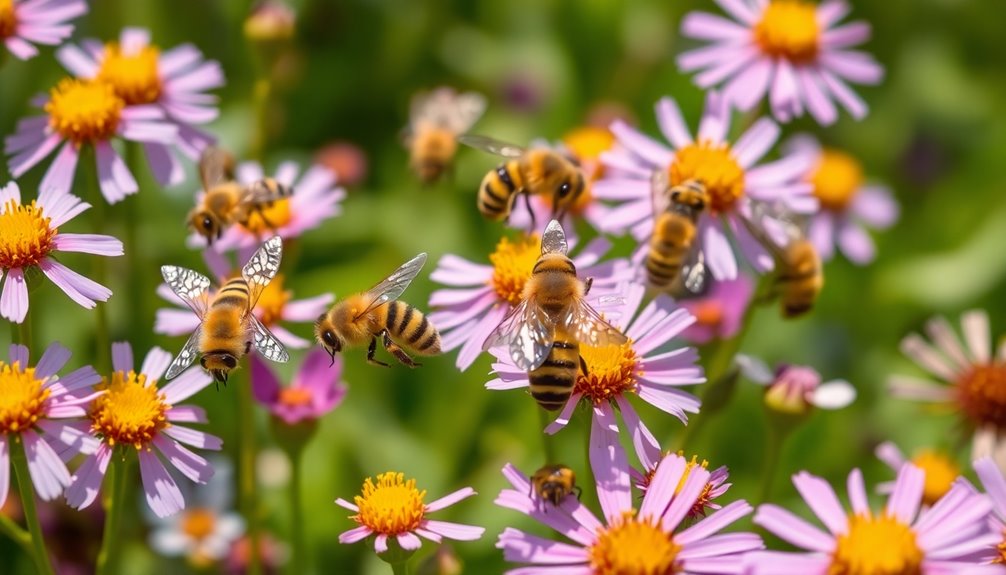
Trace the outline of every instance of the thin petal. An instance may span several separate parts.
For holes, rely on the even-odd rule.
[[[185,504],[181,491],[168,471],[153,452],[144,450],[138,451],[142,483],[147,503],[152,511],[159,517],[168,517],[183,509]]]

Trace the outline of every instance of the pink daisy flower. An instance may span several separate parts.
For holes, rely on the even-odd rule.
[[[330,358],[327,352],[319,346],[308,353],[290,385],[284,386],[265,361],[256,354],[251,355],[251,381],[255,398],[269,410],[272,415],[281,419],[288,425],[294,425],[304,421],[316,420],[335,409],[343,400],[347,391],[345,382],[340,381],[343,366],[341,356]]]
[[[924,471],[908,463],[899,470],[894,488],[883,511],[876,513],[869,506],[861,472],[855,468],[849,475],[847,488],[852,509],[849,513],[843,508],[834,490],[825,480],[805,472],[794,475],[793,482],[810,509],[825,527],[825,531],[773,503],[759,506],[753,521],[803,552],[765,551],[748,555],[751,575],[789,574],[822,575],[833,573],[913,573],[925,575],[1004,573],[1002,567],[979,568],[971,556],[999,542],[1001,535],[989,532],[985,520],[992,508],[991,502],[964,483],[959,483],[929,509],[920,513],[925,480]]]
[[[95,394],[81,395],[101,379],[91,366],[81,367],[63,376],[56,374],[65,366],[71,355],[68,349],[54,343],[45,350],[35,367],[29,367],[29,349],[22,345],[10,345],[8,362],[0,361],[0,508],[5,504],[11,482],[11,442],[22,443],[35,493],[43,500],[50,501],[60,496],[71,481],[70,473],[59,453],[67,453],[65,460],[89,448],[89,438],[66,419],[84,417],[89,403],[95,398]]]
[[[692,12],[684,18],[681,29],[684,36],[704,41],[711,41],[710,45],[683,53],[676,62],[683,71],[699,71],[694,83],[705,90],[722,84],[725,98],[742,110],[752,110],[767,94],[774,116],[784,123],[803,114],[805,109],[822,125],[832,124],[838,117],[835,102],[845,108],[858,120],[867,114],[867,105],[849,88],[849,83],[873,85],[882,81],[883,69],[869,54],[851,48],[868,40],[871,33],[870,24],[860,21],[838,25],[851,9],[843,0],[829,0],[819,4],[797,0],[717,0],[719,4],[735,21],[705,12]]]
[[[88,309],[94,308],[97,301],[105,302],[112,294],[111,290],[67,268],[53,257],[57,252],[76,252],[105,256],[119,256],[123,254],[123,244],[112,236],[93,234],[61,233],[58,228],[89,208],[89,204],[72,195],[60,193],[52,189],[44,189],[37,199],[26,205],[22,203],[20,190],[16,183],[12,182],[0,189],[0,274],[7,272],[0,298],[0,316],[16,323],[24,322],[29,306],[29,295],[25,274],[27,268],[36,267],[75,302]]]
[[[415,479],[405,481],[402,473],[390,471],[377,475],[376,482],[368,477],[362,487],[361,494],[354,497],[355,504],[340,498],[336,500],[336,504],[355,513],[350,517],[360,526],[340,534],[339,542],[345,544],[356,543],[374,534],[374,546],[376,553],[383,553],[388,550],[388,539],[393,536],[401,548],[407,551],[414,551],[422,545],[419,536],[438,543],[444,538],[467,541],[480,539],[485,528],[429,519],[427,514],[441,510],[475,494],[471,487],[463,488],[428,504],[424,503],[426,491],[417,489]]]
[[[67,22],[87,13],[88,7],[85,0],[0,0],[0,41],[12,55],[22,60],[27,60],[37,55],[39,50],[32,44],[55,46],[72,36],[73,26]]]
[[[1000,535],[999,540],[980,553],[979,560],[984,563],[993,563],[1001,565],[1006,563],[1006,482],[999,467],[991,458],[984,457],[973,462],[975,471],[988,496],[992,500],[993,511],[988,517],[988,531]]]
[[[77,470],[66,493],[67,503],[78,510],[88,506],[96,499],[109,464],[116,449],[135,448],[147,504],[158,517],[167,517],[185,508],[185,500],[179,487],[162,460],[167,460],[178,471],[196,483],[205,484],[214,473],[209,462],[181,444],[201,449],[220,450],[223,442],[217,437],[179,424],[186,423],[207,423],[206,413],[201,407],[177,404],[206,387],[213,379],[199,368],[188,369],[160,390],[157,384],[172,360],[171,354],[157,347],[152,348],[145,358],[139,372],[135,371],[131,345],[125,342],[118,342],[112,345],[113,373],[96,387],[102,394],[94,402],[88,414],[90,433],[101,443]]]
[[[844,408],[851,404],[856,398],[856,390],[848,381],[836,379],[823,382],[819,372],[808,366],[785,364],[780,364],[774,372],[760,359],[752,356],[737,354],[735,361],[744,376],[755,384],[765,387],[765,403],[771,410],[794,415],[804,415],[814,408],[832,410]]]
[[[440,329],[442,350],[447,351],[460,347],[456,365],[462,371],[469,368],[481,352],[484,341],[511,309],[520,303],[524,286],[541,254],[540,235],[535,234],[513,241],[506,237],[502,238],[489,258],[491,265],[477,264],[452,254],[442,256],[430,277],[435,282],[448,286],[432,293],[429,302],[436,310],[429,314],[430,321]],[[571,258],[581,278],[594,277],[592,289],[600,293],[629,276],[627,261],[620,259],[598,264],[601,257],[609,250],[611,242],[597,237]],[[570,240],[570,252],[575,251],[575,242]]]
[[[809,156],[791,154],[778,161],[757,164],[778,140],[780,129],[774,122],[765,118],[758,119],[734,144],[727,140],[730,124],[730,110],[725,99],[714,91],[707,95],[704,115],[700,123],[697,138],[693,139],[674,100],[668,97],[659,101],[656,107],[657,117],[661,130],[672,146],[667,146],[640,133],[621,121],[613,122],[611,129],[621,147],[601,154],[605,166],[619,171],[617,176],[607,176],[593,185],[593,193],[598,198],[614,201],[617,205],[602,223],[602,231],[621,234],[629,230],[637,241],[644,244],[637,257],[640,261],[653,229],[653,207],[651,181],[655,170],[667,170],[669,184],[675,185],[694,179],[703,180],[709,194],[710,204],[698,219],[697,241],[705,255],[706,266],[717,281],[731,280],[737,278],[738,266],[728,235],[733,235],[747,260],[760,272],[772,270],[774,262],[770,254],[748,231],[740,218],[751,218],[751,201],[778,203],[796,213],[811,213],[818,207],[809,183],[798,181],[812,164]]]
[[[205,92],[224,86],[224,76],[218,61],[204,60],[201,51],[191,44],[184,44],[163,52],[151,42],[149,29],[127,27],[122,30],[119,41],[105,44],[93,39],[83,41],[80,47],[69,43],[58,50],[57,57],[64,67],[78,78],[104,82],[112,86],[116,94],[128,106],[152,106],[161,110],[168,121],[177,126],[177,146],[189,159],[196,160],[203,149],[215,139],[194,126],[209,123],[219,115],[216,97]],[[148,141],[143,144],[153,173],[161,185],[175,185],[185,180],[184,168],[165,143]]]
[[[910,463],[925,472],[925,480],[923,492],[923,506],[931,506],[948,493],[961,473],[959,466],[948,453],[931,449],[923,449],[917,450],[912,458],[908,458],[893,442],[883,442],[876,447],[874,455],[897,473],[906,463]],[[877,485],[877,493],[888,494],[892,492],[895,482],[885,482]]]
[[[632,495],[626,466],[614,465],[608,478],[598,477],[597,490],[604,516],[601,520],[574,497],[568,497],[558,506],[542,505],[534,495],[528,477],[508,463],[502,471],[512,487],[501,491],[495,502],[500,506],[518,511],[557,531],[571,542],[555,541],[511,528],[504,529],[497,542],[497,547],[503,550],[505,560],[526,565],[507,571],[508,575],[589,575],[597,573],[655,573],[744,574],[743,553],[764,548],[759,536],[752,533],[718,533],[753,510],[744,500],[734,502],[704,518],[698,518],[682,527],[711,476],[703,467],[689,467],[685,459],[677,455],[667,455],[659,462],[653,479],[637,507]]]
[[[688,513],[687,518],[692,519],[706,516],[709,510],[719,510],[723,506],[715,501],[728,491],[732,484],[727,482],[729,478],[729,470],[727,466],[721,466],[711,472],[705,486],[700,493]],[[642,470],[630,468],[630,473],[634,486],[643,493],[647,491],[654,477],[661,460]],[[698,467],[709,469],[707,460],[698,461],[698,457],[693,455],[691,459],[687,461],[685,473],[686,478],[691,469]],[[683,456],[682,452],[678,451],[677,456]],[[639,459],[645,459],[642,454]]]
[[[713,282],[707,293],[698,297],[678,300],[679,305],[690,312],[697,320],[682,332],[682,337],[691,342],[699,345],[707,343],[714,339],[723,340],[730,339],[737,334],[754,292],[754,283],[746,274],[739,274],[735,280]]]

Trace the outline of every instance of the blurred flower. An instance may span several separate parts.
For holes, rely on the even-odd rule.
[[[361,526],[342,533],[339,537],[339,542],[345,544],[355,543],[371,535],[376,535],[374,546],[377,553],[383,553],[388,550],[388,537],[395,537],[400,547],[407,552],[416,550],[422,545],[417,535],[439,543],[443,537],[466,541],[479,539],[484,532],[484,528],[428,519],[426,514],[443,509],[477,493],[469,486],[427,504],[423,502],[427,492],[416,490],[415,479],[404,480],[403,473],[389,472],[377,475],[376,484],[369,476],[363,484],[361,495],[355,496],[355,505],[341,498],[336,500],[337,504],[357,514],[349,517]]]
[[[1001,471],[992,459],[984,457],[973,462],[974,469],[978,477],[993,505],[993,510],[987,519],[990,532],[1000,534],[1000,539],[978,555],[981,563],[1006,564],[1006,482]]]
[[[444,544],[439,546],[434,553],[428,556],[421,562],[416,571],[417,575],[460,575],[464,572],[463,563],[457,554],[449,544]]]
[[[284,386],[266,363],[255,354],[251,355],[251,380],[255,397],[272,415],[281,419],[288,425],[294,425],[303,421],[318,419],[331,411],[341,403],[347,391],[346,384],[340,380],[342,372],[342,357],[331,358],[324,349],[317,347],[308,353],[290,386]]]
[[[273,447],[267,447],[259,450],[256,457],[256,476],[260,485],[267,489],[279,489],[287,486],[291,477],[291,464],[289,456],[281,449]]]
[[[748,0],[723,0],[718,3],[735,21],[704,12],[692,12],[683,19],[681,31],[684,36],[700,40],[711,41],[711,45],[686,52],[678,56],[677,65],[684,71],[701,71],[694,82],[704,90],[723,84],[724,97],[743,111],[751,110],[767,95],[774,116],[783,123],[803,115],[805,107],[819,124],[828,125],[837,119],[838,113],[834,102],[841,104],[858,120],[867,114],[867,106],[850,88],[848,83],[877,85],[883,77],[883,69],[868,53],[849,49],[869,39],[871,33],[870,24],[859,21],[839,26],[838,22],[848,14],[850,6],[842,0],[833,0],[819,4],[797,0],[776,0],[752,2]]]
[[[261,293],[253,311],[256,317],[285,345],[291,348],[300,349],[309,347],[311,342],[299,337],[280,325],[279,321],[298,322],[314,322],[320,314],[325,311],[335,298],[332,294],[324,294],[310,298],[293,300],[291,290],[284,290],[285,275],[278,273]],[[171,336],[189,335],[198,327],[200,320],[196,313],[166,285],[162,283],[157,287],[157,294],[177,307],[157,309],[154,332]],[[220,285],[235,274],[226,258],[217,252],[208,249],[203,251],[204,260]],[[210,300],[215,295],[215,288],[208,291]]]
[[[735,360],[743,375],[756,384],[766,386],[764,401],[767,407],[775,412],[790,415],[801,416],[807,414],[813,407],[830,410],[844,408],[852,403],[856,396],[856,390],[849,382],[839,379],[832,380],[822,383],[820,374],[811,367],[797,365],[781,364],[773,373],[764,362],[756,357],[738,354]]]
[[[813,186],[815,195],[820,203],[821,211],[813,216],[809,230],[809,237],[825,261],[832,259],[836,242],[846,256],[856,264],[867,264],[875,258],[875,245],[866,231],[867,226],[883,230],[894,224],[899,214],[899,207],[888,188],[881,185],[864,184],[863,167],[853,156],[841,151],[822,147],[814,138],[807,134],[792,138],[787,147],[795,153],[811,155],[816,158],[815,164],[805,177]]]
[[[713,281],[707,293],[699,297],[678,300],[679,305],[690,312],[697,320],[682,332],[682,337],[696,344],[705,344],[714,339],[725,340],[733,338],[738,332],[754,291],[754,283],[746,274],[739,274],[735,280]]]
[[[988,316],[983,310],[972,310],[962,316],[961,322],[965,343],[964,347],[946,319],[939,316],[926,322],[926,331],[935,347],[926,342],[922,336],[912,333],[901,341],[901,351],[939,380],[941,384],[909,376],[897,375],[889,378],[890,391],[894,396],[930,403],[947,405],[962,415],[968,427],[974,431],[973,459],[1002,451],[1006,443],[1000,439],[1006,431],[1006,344],[999,347],[998,355],[993,355]],[[1002,456],[998,453],[997,460],[1002,461]]]
[[[114,139],[151,145],[145,150],[153,165],[159,165],[164,159],[158,157],[158,150],[177,141],[179,128],[165,117],[162,109],[151,105],[130,105],[116,91],[112,84],[99,80],[84,80],[64,78],[47,95],[40,95],[31,102],[44,110],[44,114],[23,119],[18,122],[16,133],[5,138],[5,153],[10,156],[8,164],[14,178],[18,178],[61,146],[38,189],[62,195],[71,190],[79,158],[84,148],[92,148],[101,192],[109,203],[115,203],[138,191],[138,185],[129,167],[112,145]]]
[[[711,472],[705,486],[700,493],[688,513],[687,518],[692,519],[706,516],[709,510],[718,510],[723,507],[714,501],[727,492],[732,485],[726,482],[729,477],[729,471],[727,466],[721,466]],[[641,471],[631,468],[630,474],[637,489],[645,493],[653,480],[661,460]],[[675,494],[679,493],[684,486],[692,469],[698,467],[704,470],[708,470],[708,463],[704,458],[700,463],[697,456],[693,455],[691,459],[687,461],[686,468],[675,489]],[[678,451],[676,456],[683,457],[683,451]],[[664,456],[670,455],[667,452]]]
[[[272,575],[279,572],[280,568],[287,562],[288,551],[285,545],[269,534],[260,532],[258,544],[260,564],[265,575]],[[251,554],[251,542],[248,536],[243,536],[232,545],[226,560],[223,572],[229,575],[243,575],[248,573]]]
[[[103,256],[119,256],[123,254],[123,244],[112,236],[93,234],[59,233],[58,228],[89,208],[89,204],[72,195],[60,193],[52,189],[44,189],[37,199],[26,205],[22,203],[20,189],[16,183],[11,182],[0,189],[0,275],[6,271],[6,278],[0,298],[0,316],[16,323],[24,322],[29,307],[29,292],[25,275],[26,270],[36,267],[74,301],[87,309],[95,307],[97,301],[107,301],[112,294],[111,290],[67,268],[53,257],[58,252],[77,252]]]
[[[29,349],[22,345],[10,345],[8,362],[0,361],[0,507],[6,500],[11,482],[11,443],[22,443],[35,492],[41,500],[50,501],[60,496],[71,481],[70,473],[57,451],[68,454],[65,460],[94,446],[74,423],[63,420],[85,416],[88,404],[96,397],[93,393],[82,397],[81,393],[101,379],[90,365],[79,368],[62,377],[57,374],[66,364],[72,353],[67,349],[54,342],[48,346],[35,366],[29,368]]]
[[[282,42],[290,40],[294,35],[296,23],[296,13],[284,2],[277,0],[265,0],[258,3],[252,8],[251,12],[244,22],[243,30],[246,38],[255,42]]]
[[[67,22],[86,13],[88,9],[86,0],[0,0],[0,41],[10,53],[22,60],[27,60],[37,55],[39,50],[31,43],[45,45],[57,45],[71,36],[73,32],[73,26]]]
[[[314,162],[336,174],[337,180],[340,184],[351,187],[361,184],[366,178],[368,170],[368,161],[365,152],[358,146],[350,142],[336,141],[328,144],[319,149],[315,155]]]
[[[876,447],[875,452],[876,456],[896,472],[907,463],[913,464],[925,473],[925,479],[922,503],[926,506],[932,506],[951,489],[956,479],[961,475],[961,471],[956,463],[948,454],[928,449],[918,450],[913,457],[909,460],[893,442],[884,442]],[[887,494],[891,493],[894,487],[893,481],[876,485],[878,493]]]
[[[709,92],[696,140],[692,139],[679,108],[672,98],[664,98],[656,105],[658,122],[664,135],[672,144],[671,149],[619,121],[613,123],[611,129],[621,147],[601,154],[606,168],[617,170],[617,176],[607,176],[593,185],[595,197],[618,202],[601,225],[604,232],[623,233],[628,229],[645,250],[653,230],[653,210],[651,179],[655,170],[668,170],[670,185],[676,185],[692,179],[702,179],[707,189],[711,203],[699,218],[696,240],[704,252],[707,266],[716,280],[730,280],[736,278],[738,266],[728,234],[734,236],[741,251],[758,272],[770,271],[774,265],[772,256],[748,230],[740,219],[751,218],[751,201],[779,203],[793,212],[808,213],[818,209],[817,200],[811,195],[812,185],[798,180],[812,165],[811,156],[792,154],[773,162],[757,165],[778,139],[780,128],[768,118],[758,119],[733,145],[727,140],[730,124],[730,109],[725,98],[715,92]]]
[[[456,365],[462,371],[470,367],[482,350],[484,341],[512,308],[520,303],[524,287],[541,252],[539,234],[533,234],[514,241],[504,237],[499,241],[494,252],[489,255],[490,266],[476,264],[452,254],[443,255],[430,277],[434,281],[449,287],[431,293],[429,304],[440,309],[429,314],[429,320],[441,330],[443,352],[461,346]],[[602,264],[597,263],[612,244],[603,238],[597,238],[585,246],[572,260],[580,277],[594,277],[593,289],[603,291],[627,276],[628,268],[626,260],[611,260]],[[574,241],[570,240],[570,251],[575,251]]]
[[[597,493],[604,515],[603,522],[575,498],[566,498],[560,506],[543,508],[530,496],[531,486],[527,477],[508,463],[502,470],[513,489],[503,489],[495,501],[497,505],[518,511],[557,531],[574,543],[555,541],[506,527],[495,545],[502,549],[506,561],[531,564],[509,573],[627,573],[640,574],[741,572],[742,553],[763,548],[762,540],[756,534],[739,532],[716,534],[753,510],[744,500],[734,502],[706,518],[697,518],[686,528],[678,530],[693,508],[709,480],[711,474],[701,466],[689,469],[685,459],[677,455],[667,455],[660,461],[651,483],[637,509],[633,502],[626,468],[612,470],[620,477],[615,482],[607,483],[598,480]],[[562,563],[562,571],[552,571],[549,566]],[[726,566],[736,566],[736,571],[728,571]]]
[[[773,504],[760,505],[753,522],[805,552],[765,551],[749,555],[750,574],[754,575],[786,573],[813,575],[848,573],[941,575],[951,573],[983,574],[1003,572],[977,568],[971,555],[996,544],[1001,536],[988,532],[985,520],[992,507],[988,499],[964,484],[957,484],[930,509],[919,514],[925,482],[924,471],[907,463],[899,471],[894,489],[883,512],[875,514],[870,509],[862,474],[856,468],[848,476],[848,493],[852,509],[850,514],[844,510],[834,490],[824,479],[802,472],[793,476],[793,482],[808,506],[829,531],[824,531],[786,510]]]
[[[113,374],[102,379],[96,389],[103,393],[94,402],[88,415],[91,425],[79,427],[88,431],[101,443],[77,470],[66,493],[67,504],[78,509],[89,506],[96,499],[115,448],[126,449],[131,446],[136,449],[146,501],[157,517],[167,517],[185,508],[185,500],[179,487],[162,461],[162,457],[180,472],[194,482],[205,484],[213,474],[213,468],[205,459],[184,447],[182,443],[201,449],[220,450],[223,442],[217,437],[179,424],[184,423],[208,423],[203,408],[178,404],[207,386],[213,379],[199,368],[187,369],[163,388],[158,390],[157,380],[162,377],[172,359],[172,355],[157,347],[152,348],[145,358],[139,372],[134,371],[133,353],[129,343],[117,342],[112,345]]]

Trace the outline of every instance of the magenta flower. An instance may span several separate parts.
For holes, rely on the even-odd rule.
[[[832,410],[844,408],[852,403],[856,397],[856,390],[848,381],[836,379],[823,382],[819,373],[809,366],[780,364],[774,372],[760,359],[752,356],[738,354],[735,360],[743,375],[755,384],[766,387],[764,402],[771,410],[794,415],[803,415],[813,408]]]
[[[681,29],[682,35],[712,44],[680,54],[677,62],[682,71],[699,71],[694,83],[705,90],[722,84],[725,98],[743,111],[751,110],[767,95],[774,116],[782,123],[803,115],[805,108],[821,125],[829,125],[837,119],[836,101],[859,120],[867,114],[867,106],[851,89],[847,83],[874,85],[882,81],[883,69],[869,54],[851,48],[869,39],[871,32],[869,24],[860,21],[838,25],[851,9],[843,0],[829,0],[820,4],[790,0],[719,0],[719,4],[735,21],[704,12],[692,12],[684,18]]]
[[[185,508],[185,501],[181,490],[161,459],[166,460],[178,471],[196,483],[205,484],[213,474],[213,467],[204,459],[181,444],[201,449],[220,450],[223,442],[217,437],[179,424],[184,423],[207,423],[206,413],[201,407],[177,404],[206,387],[213,379],[199,368],[188,369],[160,390],[157,385],[170,363],[173,355],[157,347],[152,348],[145,358],[139,372],[135,372],[131,346],[124,341],[112,345],[113,373],[96,387],[102,393],[95,401],[88,415],[90,432],[101,444],[78,468],[66,493],[67,503],[78,510],[88,506],[96,499],[114,451],[134,447],[139,460],[141,477],[148,507],[159,517],[167,517]]]
[[[335,358],[334,362],[322,348],[316,348],[307,354],[302,365],[289,386],[283,386],[268,365],[256,354],[251,354],[251,380],[255,397],[262,404],[276,417],[281,418],[287,425],[294,425],[302,421],[318,419],[336,408],[343,400],[347,391],[346,384],[340,380],[342,369],[342,361],[341,356]]]
[[[701,345],[709,342],[714,339],[727,340],[735,336],[739,330],[754,291],[754,284],[746,274],[740,274],[733,280],[713,282],[707,293],[699,297],[678,300],[679,305],[690,312],[697,320],[682,332],[682,337],[693,343]]]
[[[919,514],[925,481],[924,471],[907,463],[899,471],[895,486],[883,511],[876,513],[869,507],[866,490],[860,470],[854,469],[848,477],[848,494],[852,510],[846,513],[833,488],[823,479],[802,471],[793,477],[793,482],[806,504],[825,527],[825,531],[773,503],[759,506],[753,521],[803,552],[768,551],[748,555],[751,575],[794,573],[809,575],[825,575],[833,573],[913,573],[924,575],[1003,573],[1001,567],[978,567],[972,556],[996,544],[1002,537],[988,530],[986,519],[992,508],[991,502],[964,483],[958,483],[931,508]]]
[[[571,542],[555,541],[508,527],[499,537],[497,547],[503,550],[505,560],[527,565],[508,571],[508,575],[588,575],[594,573],[685,573],[708,574],[743,573],[743,553],[764,548],[760,537],[752,533],[737,532],[721,534],[717,533],[751,512],[753,508],[743,500],[733,502],[704,518],[698,517],[686,527],[682,526],[710,478],[710,473],[702,467],[689,467],[684,457],[671,454],[660,461],[653,479],[640,502],[632,497],[626,465],[614,465],[604,477],[598,476],[597,491],[604,515],[601,520],[574,497],[567,497],[559,506],[543,505],[532,492],[528,477],[508,463],[502,471],[512,487],[501,491],[495,502],[500,506],[518,511],[557,531]]]
[[[740,218],[751,218],[751,201],[774,202],[800,214],[814,212],[818,206],[809,183],[798,181],[811,166],[812,158],[794,153],[774,162],[758,164],[779,137],[779,126],[765,118],[758,119],[734,144],[727,140],[730,124],[730,110],[725,99],[714,91],[707,95],[704,115],[700,123],[697,138],[693,139],[674,100],[668,97],[660,100],[656,107],[658,124],[672,148],[640,133],[621,121],[613,122],[611,129],[621,146],[601,155],[605,166],[619,172],[594,183],[593,195],[617,204],[603,223],[603,231],[620,234],[630,231],[637,241],[648,244],[653,228],[653,209],[651,182],[654,170],[667,170],[671,186],[693,179],[700,179],[705,183],[711,203],[699,218],[696,238],[704,253],[707,266],[715,279],[720,281],[736,279],[738,266],[728,235],[734,236],[741,251],[759,272],[770,271],[774,264],[772,256],[748,231]]]
[[[709,477],[705,486],[697,497],[687,516],[690,519],[706,516],[709,510],[719,510],[723,506],[715,501],[728,491],[732,484],[726,482],[729,478],[729,468],[724,465],[710,472]],[[642,493],[646,492],[654,478],[662,458],[641,471],[630,467],[630,474],[634,486]],[[685,475],[697,466],[708,470],[708,463],[705,459],[699,462],[697,455],[687,460]],[[645,454],[637,454],[642,461],[646,459]]]
[[[36,267],[75,302],[88,309],[95,307],[97,301],[105,302],[112,294],[111,290],[71,270],[53,257],[57,252],[76,252],[105,256],[119,256],[123,254],[123,244],[112,236],[93,234],[60,233],[58,228],[89,208],[89,204],[72,195],[59,193],[52,189],[44,189],[37,199],[26,205],[22,203],[20,189],[16,183],[12,182],[0,189],[0,274],[7,272],[0,298],[0,316],[16,323],[24,322],[29,306],[29,294],[24,272],[29,268]]]
[[[10,345],[8,362],[0,361],[0,508],[5,503],[9,491],[11,477],[10,468],[11,442],[21,442],[26,453],[29,473],[37,495],[43,500],[50,501],[60,496],[71,481],[71,476],[59,453],[67,453],[66,460],[93,447],[88,436],[71,421],[65,420],[84,416],[89,403],[95,398],[95,394],[82,395],[101,379],[90,365],[79,368],[62,377],[57,374],[66,364],[72,353],[67,349],[54,342],[45,350],[35,367],[29,367],[29,349],[22,345]]]
[[[138,28],[123,28],[118,42],[103,44],[95,40],[85,40],[80,47],[70,44],[63,46],[57,53],[57,57],[64,67],[78,78],[104,82],[112,86],[117,96],[130,106],[152,106],[161,110],[169,122],[177,126],[178,136],[176,143],[181,151],[192,160],[197,160],[202,149],[214,141],[214,137],[194,127],[210,122],[218,116],[216,97],[205,92],[224,85],[224,75],[218,62],[204,60],[201,52],[191,44],[183,44],[162,53],[156,45],[152,45],[149,30]],[[146,142],[144,146],[154,175],[162,185],[174,185],[184,181],[184,168],[167,145],[157,142]]]
[[[978,477],[993,505],[993,511],[987,518],[989,531],[1000,535],[999,540],[980,553],[979,560],[983,563],[992,563],[1001,564],[1006,563],[1006,524],[1006,482],[999,467],[991,458],[984,457],[976,460],[973,464]]]
[[[87,13],[88,7],[85,0],[0,0],[0,40],[9,52],[21,60],[27,60],[37,55],[38,51],[34,44],[55,46],[72,36],[74,26],[67,22]]]

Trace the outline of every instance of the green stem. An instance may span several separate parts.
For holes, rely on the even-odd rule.
[[[38,572],[43,575],[53,575],[53,570],[49,558],[39,521],[23,442],[18,439],[8,443],[11,447],[10,457],[17,481],[23,512],[30,536],[33,556]]]
[[[106,518],[102,541],[102,546],[98,556],[96,571],[97,575],[114,574],[119,572],[118,564],[120,545],[122,538],[120,533],[124,507],[126,503],[128,478],[128,452],[121,452],[117,450],[113,453],[106,479],[106,493],[105,502]]]
[[[292,550],[290,566],[290,573],[297,575],[301,575],[307,572],[307,552],[304,531],[304,522],[302,492],[302,449],[289,453],[291,461],[291,476],[289,486],[289,504],[291,511],[291,534]]]
[[[262,573],[259,526],[257,506],[257,484],[255,470],[256,448],[256,432],[254,404],[250,382],[246,377],[232,377],[231,379],[237,389],[238,398],[239,438],[239,491],[242,510],[245,518],[250,546],[248,573],[252,575],[258,575]]]
[[[588,408],[579,410],[584,420],[584,471],[582,480],[578,480],[576,483],[581,489],[580,500],[586,505],[595,509],[599,509],[600,505],[597,493],[596,481],[591,464],[590,451],[591,453],[591,433],[593,414],[592,409]]]
[[[85,197],[92,203],[91,216],[94,229],[107,231],[106,200],[102,194],[99,186],[95,153],[93,146],[86,145],[81,148],[78,162],[83,168],[82,178],[89,193]],[[111,351],[107,307],[104,303],[99,302],[95,310],[96,317],[94,334],[95,338],[96,358],[94,366],[98,373],[107,373],[111,370],[110,355]],[[100,284],[108,287],[108,275],[107,258],[101,257],[90,258],[93,263],[93,280]]]
[[[140,208],[141,194],[121,202],[124,214],[121,219],[125,228],[123,237],[125,269],[132,270],[140,270],[140,273],[135,273],[127,283],[127,307],[140,321],[129,322],[133,329],[129,339],[136,345],[138,339],[149,337],[149,328],[147,303],[148,299],[143,296],[149,291],[147,280],[148,276],[145,272],[148,268],[142,243],[138,237],[138,229],[141,218]],[[145,172],[141,162],[140,144],[135,141],[126,144],[125,159],[130,170],[139,181]]]
[[[32,539],[30,534],[18,525],[10,518],[2,513],[0,513],[0,532],[6,535],[15,542],[29,555],[33,555]]]
[[[788,430],[769,422],[769,426],[766,441],[766,449],[763,459],[763,469],[761,479],[761,483],[757,500],[759,504],[768,501],[771,494],[774,479],[779,466],[779,462],[785,441],[788,436]]]
[[[549,434],[544,431],[552,422],[553,413],[539,406],[538,411],[543,443],[543,447],[545,455],[545,464],[555,464],[560,463],[556,457],[557,452],[555,442],[555,436]]]
[[[32,345],[31,314],[31,308],[29,303],[28,310],[24,319],[20,324],[12,324],[12,337],[15,342],[23,345],[31,349]]]
[[[390,563],[392,570],[393,575],[408,575],[412,572],[409,566],[409,560],[404,561],[395,563]]]

